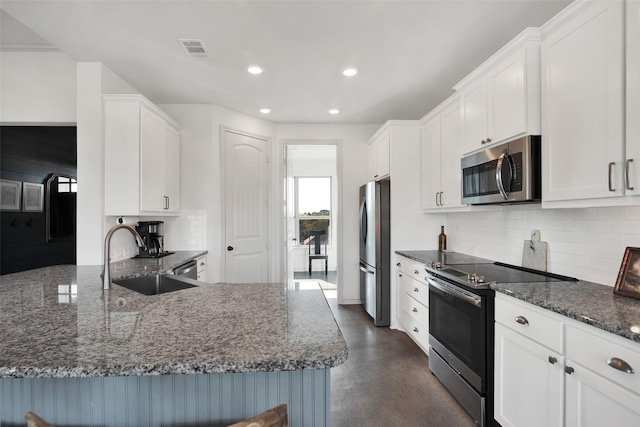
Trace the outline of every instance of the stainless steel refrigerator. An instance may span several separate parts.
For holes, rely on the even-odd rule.
[[[369,182],[360,188],[360,293],[364,308],[372,318],[376,326],[388,326],[390,322],[390,180]]]

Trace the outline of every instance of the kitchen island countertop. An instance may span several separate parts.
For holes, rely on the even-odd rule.
[[[640,342],[640,301],[627,297],[615,295],[612,287],[581,280],[576,282],[563,282],[505,283],[498,283],[490,285],[493,290],[521,300],[606,331],[629,339],[636,342]],[[442,253],[436,250],[429,251],[397,251],[395,253],[426,264],[436,261],[451,265],[464,263],[466,260],[470,263],[493,262],[465,254],[457,254],[452,252]]]
[[[146,296],[113,284],[111,289],[103,292],[100,278],[101,266],[80,266],[62,265],[4,275],[0,283],[0,378],[53,378],[218,373],[268,372],[329,368],[343,363],[347,356],[346,344],[319,286],[308,289],[289,288],[283,284],[210,284],[160,295]],[[111,274],[114,279],[164,272],[207,252],[177,252],[162,259],[129,260],[112,263]]]

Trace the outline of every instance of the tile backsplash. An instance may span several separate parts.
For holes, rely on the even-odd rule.
[[[579,209],[541,209],[539,205],[506,206],[500,211],[449,213],[446,217],[446,230],[449,250],[478,256],[521,266],[524,240],[530,240],[532,230],[540,230],[540,240],[548,242],[548,271],[614,287],[626,246],[640,247],[640,207],[589,208]]]

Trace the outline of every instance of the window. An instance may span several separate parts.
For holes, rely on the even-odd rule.
[[[296,199],[296,222],[298,239],[299,245],[307,245],[309,237],[309,230],[327,230],[327,243],[330,244],[331,206],[331,177],[295,177]]]
[[[69,177],[62,176],[58,176],[57,180],[58,184],[58,193],[66,193],[73,192],[73,193],[77,192],[77,179]]]

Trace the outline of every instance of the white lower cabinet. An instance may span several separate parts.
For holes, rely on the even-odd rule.
[[[638,372],[626,372],[640,369],[640,344],[502,294],[496,294],[495,355],[494,359],[495,379],[494,418],[503,426],[565,426],[569,427],[630,426],[640,426],[640,379]]]
[[[529,426],[533,427],[546,426],[563,426],[562,408],[563,356],[520,334],[496,322],[495,329],[495,367],[494,418],[504,427]]]
[[[205,282],[207,281],[206,268],[206,257],[202,257],[198,258],[195,260],[197,265],[197,280]]]
[[[399,319],[403,328],[416,343],[426,352],[428,352],[429,332],[429,313],[428,308],[429,304],[428,285],[424,279],[425,275],[424,267],[419,263],[404,257],[397,257],[397,270],[399,310]]]

